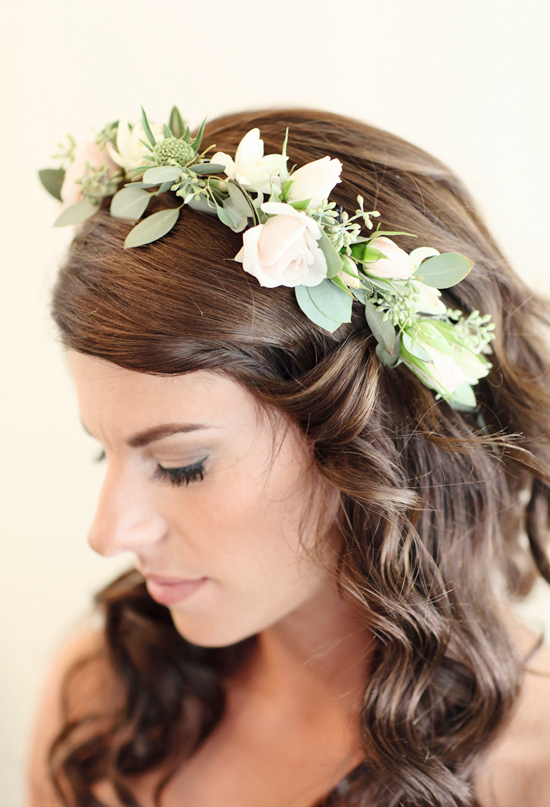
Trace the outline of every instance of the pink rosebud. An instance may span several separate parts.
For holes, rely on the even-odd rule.
[[[370,274],[383,278],[390,278],[407,279],[413,274],[415,267],[408,254],[390,239],[384,236],[375,238],[369,242],[369,247],[376,249],[383,253],[386,257],[377,260],[371,263],[364,264],[365,271]]]

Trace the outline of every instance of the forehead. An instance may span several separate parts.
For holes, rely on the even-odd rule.
[[[159,422],[176,420],[221,425],[232,423],[257,421],[258,405],[253,396],[241,386],[223,374],[209,371],[195,371],[184,375],[166,376],[157,376],[126,369],[106,361],[69,350],[68,359],[77,390],[82,419],[87,428],[93,431],[98,420],[103,424],[122,426],[126,429],[140,428],[154,420]]]

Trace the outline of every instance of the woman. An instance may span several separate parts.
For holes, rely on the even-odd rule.
[[[102,445],[109,466],[89,541],[100,554],[133,551],[136,566],[97,596],[106,628],[78,638],[58,659],[43,697],[32,762],[33,805],[277,806],[462,807],[543,807],[550,796],[550,650],[511,618],[505,600],[525,596],[538,574],[550,580],[546,553],[550,483],[550,365],[540,340],[549,312],[508,267],[457,179],[441,163],[404,141],[359,122],[326,113],[277,110],[219,118],[205,127],[203,144],[218,149],[212,160],[219,174],[209,185],[211,211],[200,194],[166,192],[145,201],[169,234],[133,228],[116,204],[140,204],[140,185],[108,207],[100,203],[121,188],[117,165],[130,180],[142,179],[147,165],[163,166],[157,186],[182,162],[166,129],[121,123],[97,139],[110,156],[75,189],[81,165],[64,174],[63,200],[90,204],[54,291],[53,314],[70,357],[84,426]],[[388,276],[401,291],[430,274],[427,259],[439,253],[463,253],[475,262],[472,271],[440,293],[416,287],[411,321],[434,322],[447,310],[450,342],[439,352],[422,330],[415,353],[394,298],[382,318]],[[313,219],[352,234],[338,252],[338,306],[350,287],[355,297],[352,314],[330,330],[301,296],[298,285],[311,296],[334,257]],[[305,246],[303,254],[278,264],[296,232],[275,238],[271,263],[265,257],[273,204],[293,202]],[[289,166],[322,166],[331,202],[299,198],[304,174],[284,174],[287,127]],[[470,372],[459,376],[455,335],[468,314],[485,338],[469,356]],[[387,241],[361,240],[346,217],[358,197],[364,227],[374,224],[362,205],[381,213]],[[258,127],[268,158],[255,137],[247,171],[243,139]],[[170,122],[180,149],[189,144],[175,111]],[[406,252],[429,244],[413,274]],[[369,288],[377,295],[378,315],[368,307]],[[143,147],[159,160],[145,163]],[[198,160],[198,144],[184,159]]]

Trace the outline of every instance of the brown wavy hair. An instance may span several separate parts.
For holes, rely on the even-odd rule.
[[[215,219],[187,209],[170,235],[142,249],[122,249],[129,225],[102,212],[83,226],[72,245],[54,291],[52,312],[66,347],[145,374],[181,374],[201,369],[224,373],[296,423],[312,444],[318,472],[340,492],[341,549],[336,574],[341,592],[377,637],[374,663],[365,686],[359,721],[365,759],[318,804],[327,807],[472,807],[478,804],[473,783],[476,763],[510,715],[520,688],[522,667],[503,623],[496,590],[517,597],[526,595],[538,573],[550,580],[546,551],[550,490],[550,362],[542,346],[542,329],[550,324],[547,306],[510,269],[459,180],[442,163],[403,140],[358,121],[323,112],[281,109],[220,117],[207,126],[204,144],[232,153],[249,128],[260,126],[267,153],[278,152],[288,126],[290,163],[301,165],[330,154],[344,162],[343,179],[330,197],[351,212],[360,193],[369,209],[379,209],[385,228],[417,233],[419,239],[395,238],[405,250],[424,244],[469,255],[476,263],[471,275],[446,293],[447,306],[490,313],[496,325],[492,371],[476,388],[479,410],[461,415],[442,402],[402,365],[391,370],[379,362],[361,307],[332,335],[315,326],[299,311],[292,288],[265,289],[233,260],[242,240]],[[142,578],[133,570],[106,588],[97,598],[105,617],[104,649],[115,687],[96,712],[75,713],[71,706],[71,681],[92,659],[82,660],[65,684],[65,723],[50,751],[52,777],[67,804],[89,807],[100,805],[93,786],[109,779],[125,806],[139,805],[131,783],[139,774],[158,771],[157,799],[176,768],[198,748],[224,714],[224,677],[247,657],[255,637],[233,647],[210,649],[193,646],[177,633],[167,609],[150,599]]]

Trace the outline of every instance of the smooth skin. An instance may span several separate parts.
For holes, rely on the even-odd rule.
[[[258,634],[258,645],[249,663],[227,683],[228,706],[220,725],[176,775],[164,793],[163,807],[290,807],[309,807],[361,760],[357,721],[374,639],[338,595],[330,569],[336,555],[336,534],[321,535],[322,556],[314,559],[321,524],[331,524],[337,505],[336,496],[313,468],[310,446],[297,430],[274,413],[265,413],[246,390],[222,374],[202,371],[181,376],[159,377],[126,370],[104,361],[72,352],[68,355],[76,385],[83,426],[102,444],[107,463],[106,476],[88,541],[102,555],[130,552],[143,575],[205,581],[192,595],[168,605],[178,632],[191,642],[205,646],[225,646]],[[489,807],[544,807],[538,792],[550,794],[550,773],[524,779],[524,766],[513,774],[500,762],[518,742],[550,760],[550,719],[533,721],[542,704],[550,715],[550,678],[528,675],[520,711],[499,744],[500,752],[487,757],[480,772],[480,788]],[[52,670],[42,701],[31,764],[31,807],[57,807],[58,802],[46,784],[45,751],[59,723],[59,689],[63,673],[73,660],[101,641],[98,634],[86,634],[65,649]],[[82,700],[88,704],[111,686],[107,669],[99,663],[92,680],[82,682]],[[151,807],[154,777],[146,776],[136,783],[136,793],[145,807]],[[516,628],[518,645],[526,652],[533,640],[523,628]],[[106,784],[97,793],[109,807],[119,805]],[[550,650],[543,648],[536,663],[550,674]],[[522,801],[509,801],[514,781],[522,790]],[[500,770],[508,770],[508,786],[502,789]],[[153,581],[148,581],[151,595],[158,594]]]

